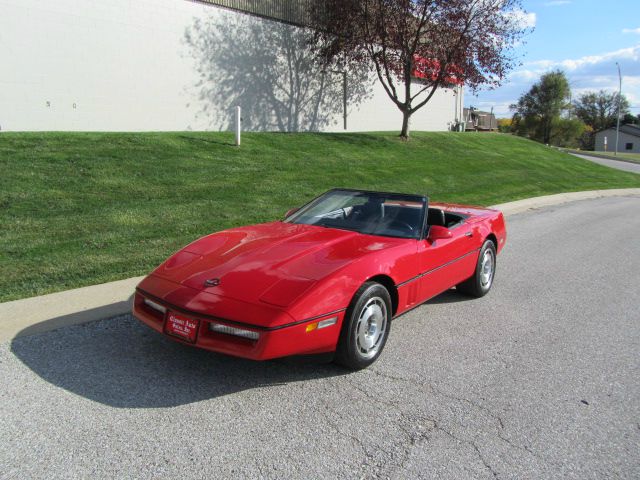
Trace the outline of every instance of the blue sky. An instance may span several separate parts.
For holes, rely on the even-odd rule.
[[[523,7],[527,14],[523,16],[523,22],[534,27],[534,31],[526,36],[523,44],[517,48],[520,63],[499,88],[492,91],[481,90],[475,98],[469,91],[464,102],[467,106],[472,105],[483,110],[489,110],[492,105],[498,116],[511,116],[508,106],[513,103],[544,73],[558,68],[565,71],[572,87],[574,97],[586,91],[603,89],[618,91],[618,77],[615,62],[619,62],[623,77],[623,93],[630,100],[633,114],[640,114],[640,0],[523,0]]]

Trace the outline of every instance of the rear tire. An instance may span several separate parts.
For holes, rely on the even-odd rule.
[[[496,262],[496,248],[494,244],[491,240],[486,240],[481,248],[474,275],[455,287],[460,292],[478,298],[487,294],[491,288],[495,276]]]
[[[345,315],[336,351],[335,362],[354,370],[363,369],[374,363],[380,355],[386,343],[390,330],[392,307],[390,295],[385,287],[375,282],[365,282],[356,293]]]

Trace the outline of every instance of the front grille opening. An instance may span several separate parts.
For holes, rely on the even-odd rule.
[[[234,327],[215,322],[209,322],[207,328],[207,332],[210,337],[245,345],[253,345],[259,340],[260,336],[258,332],[246,329]]]
[[[136,303],[139,308],[152,317],[160,322],[164,320],[166,309],[167,308],[154,301],[139,295],[139,298],[136,299]]]

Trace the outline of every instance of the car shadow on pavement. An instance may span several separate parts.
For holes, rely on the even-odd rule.
[[[452,288],[429,300],[422,305],[448,304],[453,303],[463,302],[473,300],[475,298],[462,293],[457,292],[455,288]]]
[[[38,326],[27,327],[12,340],[11,351],[25,365],[47,382],[90,400],[118,408],[157,408],[177,406],[214,398],[249,389],[264,388],[302,381],[310,381],[350,374],[349,370],[327,362],[327,357],[316,356],[287,358],[263,362],[246,360],[197,349],[174,341],[148,328],[128,314],[80,325],[64,326],[55,330],[42,332]],[[471,299],[451,289],[422,305],[459,302]]]
[[[307,381],[348,374],[348,371],[321,358],[295,358],[262,362],[244,360],[190,347],[173,341],[139,323],[128,314],[87,324],[67,327],[48,332],[13,338],[11,349],[15,356],[40,377],[52,384],[93,401],[119,408],[157,408],[177,406],[214,398],[249,389],[264,388],[301,381]]]

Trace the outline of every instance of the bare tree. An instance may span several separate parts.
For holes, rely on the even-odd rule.
[[[320,46],[319,54],[325,62],[340,60],[348,64],[367,64],[373,68],[386,93],[403,115],[401,137],[408,138],[411,115],[428,103],[439,88],[462,84],[474,91],[482,86],[497,87],[513,65],[513,47],[527,30],[522,21],[524,13],[518,0],[327,0],[318,4],[313,16]]]

